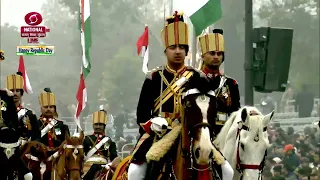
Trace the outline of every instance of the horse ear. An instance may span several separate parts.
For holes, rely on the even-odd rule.
[[[243,108],[241,114],[241,119],[243,123],[245,123],[248,116],[248,113],[246,108]]]
[[[268,114],[264,117],[263,122],[264,126],[267,126],[268,124],[272,119],[274,115],[274,111],[272,111],[272,112]]]

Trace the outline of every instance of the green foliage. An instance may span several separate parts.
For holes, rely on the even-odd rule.
[[[114,57],[105,61],[104,68],[102,83],[104,97],[106,97],[108,103],[113,113],[118,113],[124,110],[134,110],[136,107],[138,98],[140,93],[140,89],[145,76],[143,72],[141,71],[142,67],[142,58],[140,57],[129,55],[135,51],[135,49],[129,46],[125,46],[120,48],[119,48]]]

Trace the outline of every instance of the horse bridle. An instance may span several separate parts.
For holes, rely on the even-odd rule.
[[[192,152],[193,146],[193,138],[192,138],[195,131],[199,128],[207,127],[209,129],[211,141],[213,140],[214,134],[212,130],[212,126],[208,123],[204,123],[203,122],[195,124],[193,127],[192,126],[188,133],[189,137],[191,137],[190,141],[190,151],[188,152]],[[212,169],[211,162],[210,165],[208,167],[199,169],[193,166],[193,153],[186,153],[189,158],[190,158],[191,164],[190,163],[191,167],[187,169],[190,169],[188,170],[204,171]],[[202,93],[197,89],[196,88],[186,91],[183,95],[183,99],[189,95],[193,95],[200,94]],[[204,98],[199,100],[201,101],[205,101],[207,97],[205,96],[211,96],[215,97],[215,92],[211,90],[205,94],[204,94],[199,98]]]
[[[62,154],[64,154],[64,158],[66,158],[65,149],[74,149],[73,153],[71,154],[75,156],[79,153],[78,149],[83,149],[83,145],[72,145],[66,144],[63,146],[63,150],[58,151],[57,153]],[[81,173],[82,169],[82,164],[79,166],[73,166],[70,168],[66,167],[66,164],[64,168],[66,172],[67,177],[68,176],[68,172],[73,171],[80,171]],[[61,177],[61,176],[58,172],[58,176],[62,179],[66,179],[66,177]],[[54,168],[54,174],[57,174],[56,173],[56,168]],[[54,175],[54,179],[55,179],[55,175]]]
[[[265,161],[267,154],[267,150],[265,150],[264,156],[260,164],[259,165],[247,164],[243,164],[241,163],[240,154],[240,137],[241,139],[240,134],[241,130],[249,131],[250,130],[249,127],[243,124],[242,123],[242,127],[237,129],[237,134],[236,138],[238,138],[238,141],[236,155],[236,168],[237,170],[240,174],[240,180],[242,180],[243,176],[243,170],[248,169],[255,170],[259,170],[259,175],[258,180],[259,180],[263,171],[265,163]],[[263,132],[267,131],[267,127],[264,127],[263,130]],[[241,123],[240,121],[238,124]],[[255,141],[257,142],[256,139]]]

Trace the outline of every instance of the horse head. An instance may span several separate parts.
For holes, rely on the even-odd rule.
[[[183,100],[185,108],[185,118],[183,124],[184,127],[187,131],[189,140],[190,140],[189,144],[191,148],[191,162],[195,161],[196,164],[202,166],[208,166],[213,158],[215,148],[212,143],[213,137],[214,135],[212,127],[214,126],[215,119],[217,114],[216,107],[216,99],[214,91],[205,91],[194,88],[187,90],[183,96]],[[193,168],[193,163],[191,163],[191,164]]]
[[[84,156],[83,146],[84,134],[82,130],[79,137],[72,136],[74,137],[69,137],[69,133],[66,133],[65,141],[60,147],[60,155],[55,163],[56,168],[54,169],[56,170],[59,177],[56,177],[56,179],[64,179],[67,175],[69,180],[70,179],[81,179],[81,173],[83,164]]]
[[[234,119],[229,119],[226,125],[226,127],[221,130],[222,135],[225,135],[223,131],[227,131],[228,135],[225,137],[226,145],[224,148],[225,155],[227,159],[233,161],[231,164],[240,174],[243,180],[249,180],[259,179],[264,166],[266,155],[267,149],[270,145],[268,140],[267,127],[273,116],[275,112],[272,112],[265,116],[259,111],[254,107],[247,106],[239,110],[233,117]],[[230,124],[232,124],[232,128]]]

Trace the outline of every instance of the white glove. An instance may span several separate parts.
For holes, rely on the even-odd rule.
[[[168,127],[168,123],[166,119],[161,117],[157,117],[152,119],[151,120],[152,123],[150,127],[152,131],[154,131],[157,135],[161,137],[162,136],[166,133]]]
[[[112,163],[112,162],[109,163],[105,165],[102,165],[102,167],[103,167],[108,170],[109,170]]]

